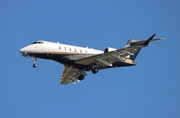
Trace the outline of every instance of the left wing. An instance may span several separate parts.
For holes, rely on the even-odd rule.
[[[60,84],[68,84],[69,82],[75,84],[75,83],[81,81],[77,78],[81,75],[86,76],[87,74],[83,71],[85,70],[80,70],[71,66],[64,66],[63,74],[62,75],[60,80]]]

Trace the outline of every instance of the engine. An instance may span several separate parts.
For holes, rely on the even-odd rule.
[[[105,47],[104,53],[112,51],[117,50],[117,49],[109,47],[107,47],[106,49]]]

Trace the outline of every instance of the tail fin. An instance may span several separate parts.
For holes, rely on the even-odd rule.
[[[148,46],[148,44],[152,41],[162,40],[163,38],[152,39],[154,38],[156,34],[153,34],[151,37],[146,40],[140,41],[134,39],[130,39],[127,43],[125,47],[129,47],[135,45],[142,45],[142,47],[144,47]],[[136,53],[133,54],[135,55],[130,55],[130,57],[128,57],[132,60],[135,60],[141,49],[140,47],[139,50],[138,48]]]

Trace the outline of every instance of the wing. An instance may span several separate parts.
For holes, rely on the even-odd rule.
[[[71,66],[64,66],[63,74],[62,75],[60,80],[60,84],[68,84],[69,82],[75,84],[75,83],[81,81],[77,78],[81,75],[82,75],[86,76],[87,74],[83,71],[85,70],[80,70]]]
[[[135,59],[130,57],[134,55],[136,58],[136,56],[142,47],[146,47],[149,43],[149,42],[153,41],[162,40],[162,38],[154,39],[152,38],[157,34],[155,34],[151,36],[148,40],[132,42],[131,45],[124,48],[108,52],[96,55],[90,57],[82,58],[84,59],[75,60],[75,63],[83,65],[88,65],[95,64],[103,66],[112,66],[112,62],[113,63],[117,61],[121,61],[125,63],[136,64],[136,62],[132,61]]]
[[[138,50],[139,49],[143,47],[142,45],[135,45],[133,46],[120,49],[105,53],[100,54],[85,58],[81,59],[75,61],[75,63],[85,65],[89,65],[94,63],[102,66],[112,66],[112,62],[113,63],[119,60],[126,63],[133,63],[133,61],[129,59],[128,58],[129,55],[134,55],[134,52],[135,54]]]

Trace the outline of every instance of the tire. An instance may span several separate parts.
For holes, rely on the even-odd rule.
[[[99,71],[98,68],[94,68],[93,70],[92,68],[92,73],[95,74]]]
[[[85,76],[81,74],[78,78],[80,81],[84,79],[85,77]]]
[[[33,67],[36,68],[37,66],[37,64],[33,64]]]

